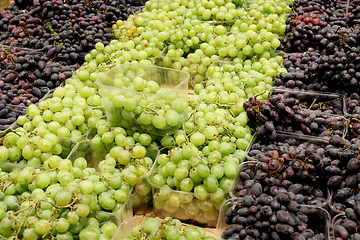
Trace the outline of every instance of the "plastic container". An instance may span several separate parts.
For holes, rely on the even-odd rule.
[[[275,87],[272,90],[272,94],[280,94],[287,93],[299,100],[300,104],[302,108],[329,115],[338,115],[345,116],[346,106],[345,99],[344,95],[328,92],[324,92],[308,91],[288,89]],[[325,110],[321,108],[325,105],[329,105],[333,107],[333,110]]]
[[[129,236],[131,235],[131,231],[132,227],[137,226],[142,226],[143,222],[147,219],[149,218],[145,217],[134,217],[123,222],[117,230],[116,235],[116,236],[111,239],[114,240],[118,240],[122,238],[122,237]],[[218,235],[213,231],[208,229],[204,229],[206,232],[206,236],[211,236],[215,238],[216,239],[220,239]],[[156,218],[156,220],[160,223],[162,223],[164,219],[160,219]],[[188,226],[188,224],[184,224],[184,222],[182,225],[183,227]]]
[[[317,206],[301,205],[300,211],[308,216],[308,220],[307,225],[308,229],[311,229],[316,234],[322,233],[325,235],[325,239],[329,239],[330,234],[330,230],[331,218],[329,213],[323,208]],[[222,234],[229,225],[225,220],[227,210],[234,205],[233,202],[236,201],[236,198],[232,198],[223,203],[220,211],[217,225],[216,230],[217,235],[222,239]]]
[[[189,85],[193,87],[195,84],[200,83],[206,79],[206,74],[207,68],[208,66],[206,62],[202,61],[202,59],[191,59],[182,57],[178,58],[170,58],[164,55],[161,55],[161,56],[154,58],[154,65],[167,68],[178,69],[189,73],[190,74]]]
[[[339,213],[341,214],[338,214],[332,218],[330,232],[330,239],[336,239],[336,237],[335,230],[336,226],[340,225],[342,220],[346,219],[346,217],[344,213]],[[356,224],[359,225],[359,223]],[[351,239],[350,236],[349,239]],[[339,239],[341,239],[340,237]]]
[[[78,158],[82,157],[86,159],[88,163],[88,167],[92,167],[98,170],[98,165],[106,156],[110,151],[112,147],[117,146],[114,144],[104,144],[100,147],[93,147],[91,144],[91,140],[85,140],[76,144],[76,145],[71,152],[67,158],[73,162]],[[152,192],[151,185],[147,181],[147,177],[150,173],[150,170],[147,174],[139,178],[139,182],[133,186],[133,191],[131,192],[131,196],[130,200],[132,203],[132,207],[134,210],[135,214],[144,214],[150,210],[152,205]],[[147,149],[147,156],[151,158],[154,162],[159,154],[159,149]]]
[[[199,195],[191,192],[187,192],[172,190],[166,187],[162,187],[154,184],[151,181],[152,176],[156,174],[156,170],[159,165],[156,161],[148,177],[148,181],[152,187],[153,193],[153,212],[155,216],[161,218],[170,217],[178,219],[182,221],[208,227],[216,227],[217,219],[222,202],[230,197],[228,191],[224,192],[224,196],[219,198],[219,196],[215,193],[209,193],[205,195]]]
[[[188,86],[189,74],[183,71],[160,67],[152,65],[132,64],[123,64],[116,67],[99,77],[96,82],[99,86],[108,120],[114,126],[120,126],[127,129],[131,129],[156,135],[164,135],[171,134],[180,128],[188,116]],[[136,77],[141,77],[143,80],[156,82],[161,89],[165,89],[163,93],[149,93],[139,92],[125,88],[123,84],[130,86],[135,78],[140,79]],[[155,123],[153,125],[153,118]]]
[[[233,183],[230,188],[230,195],[232,198],[236,198],[237,191],[236,190],[236,186],[242,181],[240,177],[240,173],[245,171],[249,169],[253,172],[256,173],[257,169],[258,171],[260,161],[249,160],[251,161],[242,162],[239,166],[239,171],[234,180]],[[316,206],[326,208],[332,197],[332,192],[330,192],[327,187],[326,189],[319,189],[326,194],[323,199],[321,198],[314,198],[308,202],[307,201],[307,205]]]
[[[241,172],[245,172],[247,169],[251,169],[255,173],[258,167],[259,161],[247,161],[242,163],[241,163],[238,168],[238,173],[235,178],[231,186],[229,191],[231,198],[236,198],[236,194],[235,187],[240,181],[241,183],[240,174]]]
[[[275,142],[282,142],[289,141],[289,139],[294,139],[296,144],[297,145],[301,143],[308,142],[315,144],[319,146],[324,147],[328,144],[330,139],[326,137],[316,137],[312,136],[304,135],[293,134],[285,132],[277,131],[277,138]],[[258,155],[263,152],[256,149],[253,148],[255,148],[254,144],[258,145],[259,144],[264,145],[268,144],[268,143],[264,141],[265,140],[256,134],[256,138],[251,146],[249,146],[249,150],[247,152],[249,162],[250,161],[258,161],[257,156]]]

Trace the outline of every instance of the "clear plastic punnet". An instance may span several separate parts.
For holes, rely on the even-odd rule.
[[[134,227],[143,226],[143,223],[150,218],[146,217],[135,217],[122,222],[117,231],[115,235],[111,240],[115,240],[128,239],[127,236],[131,236],[133,226]],[[218,240],[220,239],[218,235],[214,231],[207,229],[203,229],[205,232],[205,236],[213,237]],[[158,223],[164,223],[164,219],[155,218]],[[183,223],[182,224],[182,229],[183,231],[186,226],[192,226],[187,224]]]
[[[272,94],[282,94],[286,93],[295,98],[298,99],[302,108],[314,111],[320,113],[324,115],[339,115],[344,116],[346,112],[345,96],[340,94],[329,92],[306,91],[302,90],[297,90],[278,87],[274,87],[272,90]]]
[[[306,216],[306,228],[302,227],[305,231],[307,229],[315,235],[318,234],[323,234],[324,238],[329,240],[330,232],[331,218],[329,213],[322,207],[306,205],[300,205],[299,214],[300,212],[302,216]],[[235,211],[242,206],[239,202],[240,198],[232,198],[223,203],[220,210],[216,231],[217,235],[220,236],[220,239],[230,239],[228,235],[228,230],[230,226],[236,224],[229,224],[229,221],[231,221],[231,212]],[[292,237],[286,236],[289,238],[282,238],[285,239],[289,239]],[[296,234],[295,232],[291,234]],[[284,222],[285,224],[288,222]],[[259,228],[259,232],[261,231]],[[251,229],[251,227],[248,228]],[[263,231],[266,232],[266,230]]]
[[[206,72],[208,67],[211,62],[207,59],[194,59],[182,57],[176,58],[171,58],[167,56],[161,56],[154,58],[154,65],[168,68],[177,69],[188,72],[190,74],[189,85],[193,87],[196,84],[201,82],[205,80],[206,78]]]
[[[240,164],[238,168],[240,170],[239,171],[234,180],[231,186],[229,191],[232,198],[234,198],[238,197],[238,194],[242,195],[241,191],[244,189],[240,190],[238,185],[241,183],[241,185],[244,185],[242,180],[240,176],[241,173],[248,173],[249,169],[252,173],[256,173],[259,169],[260,161],[256,161],[252,160],[249,157],[249,161],[244,162]],[[326,189],[320,189],[323,194],[323,196],[306,196],[306,204],[308,205],[322,207],[324,208],[328,206],[328,204],[331,200],[332,196],[332,192],[329,191],[328,188],[324,188]],[[247,194],[250,192],[250,188],[246,189],[245,194]]]
[[[100,147],[95,147],[91,145],[91,140],[85,140],[76,144],[76,145],[71,152],[67,158],[73,162],[78,158],[86,158],[88,165],[88,167],[92,167],[98,170],[101,163],[105,158],[106,160],[106,155],[110,152],[111,148],[115,146],[115,144],[104,144]],[[151,209],[152,201],[152,190],[151,186],[147,181],[147,177],[150,173],[150,171],[143,176],[139,177],[138,183],[134,185],[132,190],[130,199],[131,203],[131,206],[134,210],[134,214],[144,214]],[[151,158],[154,163],[159,153],[159,149],[147,149],[147,154],[146,156]]]
[[[100,88],[100,92],[102,96],[106,114],[109,121],[112,125],[156,135],[166,135],[171,134],[180,128],[188,116],[188,86],[189,74],[183,71],[151,65],[133,64],[121,64],[99,77],[96,82]]]
[[[153,176],[157,174],[157,170],[160,164],[156,161],[148,177],[148,181],[152,187],[153,197],[153,212],[155,216],[161,218],[170,217],[175,218],[188,223],[195,223],[198,225],[209,227],[215,227],[216,225],[221,204],[230,197],[228,190],[227,191],[212,193],[197,193],[173,190],[168,185],[160,186],[153,183],[152,180]]]

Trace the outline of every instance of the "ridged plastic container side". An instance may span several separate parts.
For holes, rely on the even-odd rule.
[[[123,222],[117,230],[116,235],[111,239],[114,240],[119,240],[123,237],[130,236],[132,227],[137,226],[142,226],[142,225],[146,219],[150,219],[146,217],[134,217]],[[206,232],[206,236],[210,236],[213,237],[218,240],[220,239],[218,235],[213,231],[208,229],[204,229]],[[160,219],[156,218],[156,220],[160,223],[162,223],[164,219]],[[182,225],[183,227],[188,226],[188,224],[183,223]]]
[[[26,167],[34,167],[36,169],[43,169],[43,166],[41,165],[30,165],[23,163],[4,162],[0,162],[0,169],[4,172],[10,173],[13,172],[17,172],[21,170]]]

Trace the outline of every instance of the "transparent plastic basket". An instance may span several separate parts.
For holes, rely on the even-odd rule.
[[[193,87],[195,84],[200,83],[206,79],[206,74],[207,68],[208,66],[201,60],[203,59],[191,59],[183,57],[177,58],[170,58],[166,56],[163,55],[158,57],[154,58],[154,64],[157,66],[175,69],[178,69],[189,73],[190,74],[189,85]]]
[[[142,226],[142,225],[146,219],[150,219],[147,217],[134,217],[123,222],[117,230],[115,237],[112,238],[112,240],[119,240],[123,237],[130,236],[132,227],[137,226]],[[210,236],[215,238],[216,239],[220,239],[218,235],[213,231],[208,229],[204,229],[206,232],[206,236]],[[155,218],[159,223],[162,223],[164,221],[163,219]],[[188,224],[183,223],[182,225],[183,227],[188,226]]]
[[[88,167],[92,167],[98,170],[98,165],[106,156],[110,151],[112,147],[116,146],[115,144],[111,144],[105,145],[105,144],[101,147],[95,147],[91,145],[91,140],[84,140],[78,143],[77,143],[67,158],[73,162],[78,158],[82,157],[86,159],[88,163]],[[151,186],[147,181],[147,177],[150,173],[150,171],[142,177],[140,177],[138,183],[134,185],[131,194],[130,200],[132,203],[132,207],[134,210],[135,214],[144,214],[150,211],[152,204],[152,190]],[[154,163],[159,153],[159,149],[147,149],[147,156],[151,158]]]
[[[108,120],[114,126],[120,126],[127,129],[131,129],[156,135],[166,135],[171,134],[180,128],[188,116],[188,86],[189,74],[183,71],[160,67],[152,65],[132,64],[122,64],[112,69],[98,78],[96,82],[99,86]],[[154,81],[166,92],[153,94],[149,93],[139,92],[122,87],[117,87],[122,82],[130,86],[136,77],[141,77],[147,81]],[[152,120],[156,117],[166,120],[165,124],[158,125],[159,121],[154,125]],[[118,96],[124,96],[124,102],[118,101]]]
[[[308,220],[307,224],[308,228],[312,230],[316,234],[322,233],[325,235],[325,239],[329,239],[330,231],[331,218],[329,213],[323,208],[317,206],[301,205],[300,211],[308,216]],[[226,223],[226,213],[230,207],[234,207],[234,202],[236,202],[237,198],[232,198],[223,203],[220,210],[216,231],[217,235],[222,239],[222,234],[225,230],[230,225]]]
[[[156,161],[148,177],[148,181],[152,187],[153,193],[153,212],[156,217],[162,218],[169,217],[176,218],[182,221],[208,227],[215,227],[221,204],[227,199],[230,198],[228,191],[223,191],[223,197],[219,197],[219,195],[215,193],[201,194],[196,194],[192,192],[187,192],[174,190],[156,185],[151,180],[152,176],[156,174],[156,170],[159,165]]]
[[[329,92],[325,92],[309,91],[289,89],[284,88],[274,87],[272,90],[272,94],[281,94],[286,93],[295,98],[298,99],[302,108],[329,115],[339,115],[344,116],[346,111],[345,96],[340,94]],[[322,110],[322,106],[327,105],[333,105],[336,100],[336,106],[334,106],[336,112],[332,111],[333,112]]]
[[[236,198],[237,196],[236,186],[243,181],[241,179],[240,177],[240,173],[245,172],[249,169],[250,170],[254,173],[258,170],[260,161],[249,160],[251,161],[242,162],[239,166],[239,171],[234,180],[233,183],[230,188],[230,195],[232,198]],[[332,192],[327,188],[325,189],[319,189],[324,193],[324,197],[316,197],[312,198],[309,202],[306,202],[307,205],[316,206],[324,208],[326,208],[331,200],[332,196]],[[246,189],[249,190],[251,189]]]

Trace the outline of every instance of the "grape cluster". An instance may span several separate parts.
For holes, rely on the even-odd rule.
[[[53,158],[49,166],[42,170],[33,168],[28,166],[19,171],[13,171],[9,173],[1,171],[1,178],[0,193],[1,197],[0,218],[0,229],[1,235],[7,238],[13,237],[27,239],[35,239],[40,236],[46,239],[51,239],[55,237],[63,239],[78,237],[82,239],[88,236],[111,238],[115,233],[121,216],[117,216],[117,211],[121,209],[131,190],[130,186],[122,183],[120,178],[115,175],[110,179],[106,179],[96,174],[96,170],[92,168],[86,168],[86,161],[75,161],[73,165],[70,160]]]
[[[326,186],[322,189],[314,187],[312,184],[307,184],[305,180],[297,181],[295,177],[291,176],[293,169],[286,170],[286,174],[278,174],[278,176],[271,174],[271,170],[264,170],[264,162],[250,161],[244,163],[240,168],[240,172],[235,182],[234,188],[232,193],[236,197],[244,197],[249,194],[255,194],[256,189],[259,189],[259,183],[261,186],[262,192],[269,195],[282,192],[291,196],[298,204],[313,205],[319,205],[317,206],[325,205],[328,197],[325,193]],[[298,171],[296,175],[300,175]],[[294,207],[299,206],[295,204]]]
[[[359,38],[358,9],[356,3],[348,3],[341,1],[335,1],[331,2],[323,1],[299,1],[292,4],[295,13],[291,13],[288,18],[285,36],[281,37],[282,41],[280,49],[286,49],[288,52],[285,57],[290,61],[285,62],[288,69],[288,74],[282,74],[276,82],[277,86],[285,86],[290,88],[311,89],[326,91],[348,92],[350,93],[357,92],[357,88],[360,77],[359,72]]]
[[[206,230],[200,227],[194,227],[196,226],[182,224],[178,219],[172,219],[171,217],[167,217],[162,220],[157,219],[153,218],[136,218],[130,219],[122,224],[120,228],[121,234],[120,232],[119,239],[122,240],[130,240],[153,239],[163,239],[167,240],[174,239],[188,239],[211,240],[215,240],[215,238],[209,234]]]
[[[359,95],[356,93],[354,93],[352,94],[346,98],[346,114],[348,114],[355,117],[359,116],[360,110],[360,104],[359,99],[360,101]]]
[[[261,138],[261,142],[253,144],[248,154],[250,159],[255,161],[245,162],[239,167],[240,171],[237,175],[232,193],[237,199],[227,202],[225,221],[228,225],[221,235],[226,239],[233,239],[236,235],[241,239],[246,239],[246,236],[256,238],[267,237],[273,239],[283,239],[290,238],[289,234],[294,234],[294,239],[325,239],[329,220],[325,210],[319,211],[319,206],[326,206],[330,201],[335,203],[330,206],[336,212],[344,211],[346,207],[354,208],[354,202],[357,196],[352,192],[358,187],[357,176],[359,161],[356,157],[359,151],[359,142],[356,138],[350,141],[336,135],[327,140],[318,138],[314,138],[309,141],[309,137],[305,138],[295,137],[291,135],[282,134],[277,136],[277,140],[270,143]],[[318,224],[309,224],[311,218],[316,219]],[[314,205],[313,211],[302,211]],[[290,220],[299,218],[292,225]],[[339,235],[343,229],[338,227]],[[300,228],[297,224],[303,225]]]
[[[72,73],[70,72],[80,66],[73,65],[61,68],[60,64],[49,61],[47,57],[41,53],[20,49],[15,47],[8,51],[3,47],[2,51],[0,51],[0,78],[1,100],[3,104],[0,108],[1,114],[1,130],[5,130],[19,115],[26,113],[26,107],[30,104],[36,104],[52,89],[60,85],[61,81],[64,81],[66,77],[70,77]],[[5,108],[9,104],[10,109]]]
[[[324,232],[327,227],[327,221],[329,221],[324,209],[316,207],[309,207],[301,206],[295,199],[294,195],[283,191],[279,191],[272,194],[261,193],[261,185],[254,188],[251,194],[227,202],[227,210],[225,214],[225,222],[230,225],[222,232],[222,238],[227,239],[274,239],[278,240],[283,239],[305,239],[320,240],[328,238]]]
[[[359,214],[360,214],[358,208],[359,204],[359,195],[358,193],[353,201],[353,204],[345,209],[344,210],[344,214],[340,214],[335,217],[333,221],[334,222],[332,227],[331,236],[332,237],[337,240],[344,239],[359,239],[360,237],[359,232],[358,234],[357,230],[359,226],[358,222]]]
[[[343,136],[346,128],[346,119],[342,116],[330,115],[325,112],[319,111],[315,111],[304,109],[304,105],[297,99],[288,92],[284,92],[283,94],[275,94],[269,97],[269,100],[257,100],[256,97],[250,98],[249,101],[244,102],[244,108],[246,111],[249,118],[256,121],[259,125],[257,128],[259,134],[271,140],[275,140],[277,135],[277,131],[289,132],[303,135],[324,136],[329,136],[336,135]]]
[[[287,180],[291,182],[309,186],[312,193],[318,196],[326,198],[327,188],[326,167],[330,165],[331,161],[330,157],[326,155],[325,147],[327,143],[317,142],[313,143],[311,142],[299,140],[280,135],[277,141],[269,144],[263,144],[255,143],[252,147],[248,154],[250,158],[259,161],[258,171],[260,175],[256,175],[259,177],[262,175],[261,183],[267,185],[275,181],[274,179],[266,180],[270,178],[280,179],[283,181]]]

